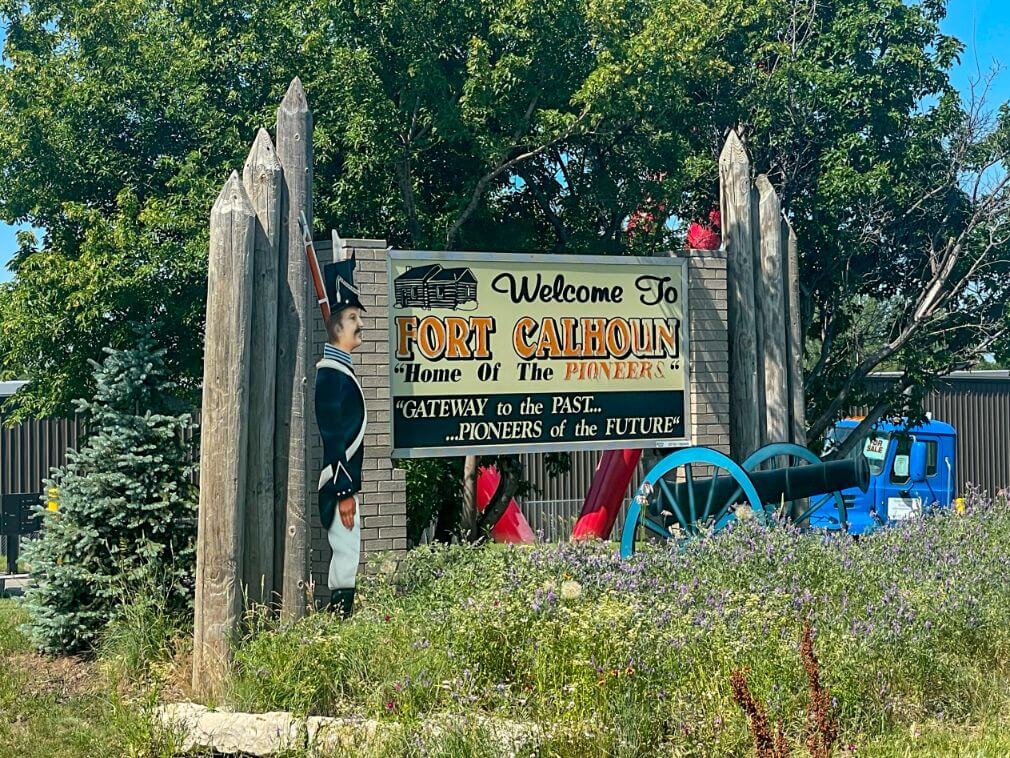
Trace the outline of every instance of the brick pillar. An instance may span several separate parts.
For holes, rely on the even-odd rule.
[[[727,259],[725,250],[691,250],[678,254],[688,258],[689,292],[688,296],[689,320],[691,436],[693,445],[712,448],[730,454],[729,371],[727,296]]]
[[[362,561],[381,551],[407,552],[406,529],[405,472],[394,467],[391,460],[390,371],[388,356],[388,303],[387,246],[384,240],[349,239],[343,242],[356,256],[355,283],[360,288],[360,299],[366,309],[363,343],[353,354],[354,369],[364,392],[368,418],[364,443],[365,450],[362,474]],[[326,580],[331,552],[319,519],[316,495],[314,491],[309,494],[311,506],[311,569],[318,601],[328,600]],[[313,310],[312,353],[313,365],[321,357],[326,338],[324,326],[317,310]],[[322,446],[314,420],[313,406],[313,430],[309,451],[310,471],[317,472],[322,468]],[[315,243],[321,265],[333,259],[330,241]],[[314,400],[314,369],[309,375],[310,403]]]

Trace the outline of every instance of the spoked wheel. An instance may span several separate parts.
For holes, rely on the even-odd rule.
[[[843,497],[839,491],[813,497],[802,503],[799,514],[791,520],[798,525],[808,524],[816,528],[845,531],[848,527],[847,513]],[[742,466],[749,474],[762,469],[792,468],[810,464],[823,463],[818,456],[805,447],[791,443],[772,443],[761,448],[743,461]],[[794,503],[785,500],[785,515],[787,516],[797,510]],[[779,502],[762,504],[774,511],[780,508],[783,504]]]
[[[720,452],[707,448],[688,448],[673,453],[660,461],[649,472],[629,506],[621,538],[621,554],[625,559],[634,553],[636,542],[649,536],[667,539],[694,536],[711,527],[720,528],[734,516],[734,506],[744,502],[755,512],[761,512],[760,499],[744,468]]]

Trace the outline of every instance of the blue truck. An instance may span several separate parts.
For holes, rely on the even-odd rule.
[[[879,422],[862,444],[854,449],[850,455],[863,455],[870,467],[870,485],[865,494],[854,488],[842,491],[850,533],[857,534],[920,515],[925,508],[948,507],[954,502],[956,483],[956,430],[950,424],[929,419],[925,424],[909,428],[901,424]],[[829,450],[846,439],[859,424],[859,419],[844,419],[835,425],[826,442]],[[834,509],[826,508],[811,518],[812,526],[839,529],[838,516]]]

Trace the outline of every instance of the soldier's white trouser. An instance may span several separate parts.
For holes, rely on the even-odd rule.
[[[349,530],[342,523],[338,507],[327,533],[328,540],[332,553],[328,576],[328,586],[330,590],[355,588],[361,547],[360,542],[361,509],[359,499],[355,496],[355,511],[353,528]]]

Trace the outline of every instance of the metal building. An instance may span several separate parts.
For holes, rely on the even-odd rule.
[[[65,464],[67,450],[78,447],[83,425],[76,419],[54,419],[32,420],[9,426],[3,408],[4,401],[18,390],[26,382],[0,382],[0,553],[7,557],[7,569],[14,574],[17,561],[19,535],[25,533],[29,522],[35,525],[30,529],[37,529],[37,520],[31,518],[31,510],[39,500],[43,491],[43,480],[48,477],[51,468]],[[0,574],[5,570],[0,564]]]
[[[1010,487],[1010,370],[956,372],[943,379],[925,401],[925,408],[934,418],[951,424],[957,430],[957,491],[963,493],[967,484],[978,486],[992,494]],[[541,455],[522,455],[526,475],[538,490],[523,503],[523,511],[534,531],[541,531],[547,540],[565,539],[578,516],[602,452],[597,451],[571,453],[572,467],[568,474],[552,478],[548,474]],[[646,470],[641,463],[629,487],[627,498],[637,489]],[[900,374],[881,372],[872,377],[882,384],[895,380]],[[624,513],[623,507],[617,523],[623,523]],[[854,413],[865,412],[865,409],[855,409]]]
[[[82,433],[82,423],[72,419],[54,419],[32,420],[8,426],[2,402],[21,387],[25,382],[0,382],[0,494],[42,493],[43,482],[52,467],[65,464],[67,448],[76,448]]]
[[[957,433],[957,488],[962,494],[968,483],[981,487],[991,494],[1010,487],[1010,371],[1003,370],[958,371],[941,380],[936,390],[926,397],[924,405],[933,418],[952,424]],[[874,380],[883,383],[893,381],[900,375],[895,373],[882,372],[874,375]]]
[[[927,397],[924,407],[935,418],[952,424],[958,432],[957,488],[962,493],[969,482],[992,493],[1010,486],[1010,371],[990,371],[957,372],[942,380],[936,390]],[[41,493],[43,481],[51,467],[64,465],[67,447],[75,448],[82,437],[82,424],[76,420],[49,419],[25,422],[12,427],[0,426],[0,494]],[[541,455],[527,454],[522,457],[527,476],[538,490],[523,503],[523,510],[534,531],[541,531],[547,540],[566,539],[579,512],[601,454],[598,450],[571,453],[572,465],[569,474],[553,478],[548,475]],[[0,402],[19,388],[23,382],[0,382]],[[629,487],[628,495],[636,489],[646,468],[641,464]],[[873,378],[880,382],[893,381],[896,374],[880,373]],[[0,424],[4,419],[0,405]]]

